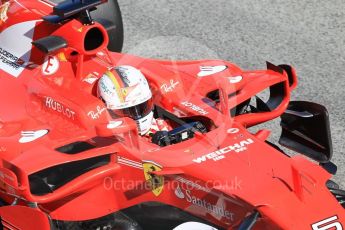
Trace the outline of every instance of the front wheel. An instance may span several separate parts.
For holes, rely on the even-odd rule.
[[[94,19],[100,23],[104,26],[105,26],[108,32],[109,40],[108,49],[111,51],[116,52],[120,52],[122,51],[124,36],[122,17],[119,5],[117,1],[118,0],[109,0],[108,2],[97,7],[97,10],[91,13]],[[110,21],[110,26],[109,24]]]
[[[97,10],[91,12],[92,17],[106,28],[108,32],[109,39],[108,50],[115,52],[120,52],[122,51],[124,36],[122,17],[119,5],[117,0],[109,0],[108,2],[101,5],[97,6]],[[53,3],[58,4],[65,0],[51,0]]]

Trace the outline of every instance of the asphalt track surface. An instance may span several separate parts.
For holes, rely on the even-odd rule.
[[[296,68],[299,79],[299,84],[297,90],[293,92],[292,99],[312,101],[325,105],[329,110],[334,152],[333,160],[338,166],[338,173],[335,179],[345,189],[345,94],[345,1],[341,0],[325,1],[298,0],[284,1],[279,0],[275,1],[263,0],[259,1],[247,0],[237,1],[231,0],[119,0],[120,7],[123,15],[125,34],[124,52],[146,57],[181,60],[182,59],[222,59],[230,61],[245,69],[264,69],[266,60],[276,64],[291,64]],[[280,134],[279,121],[274,121],[260,127],[273,128],[271,140],[276,141]]]

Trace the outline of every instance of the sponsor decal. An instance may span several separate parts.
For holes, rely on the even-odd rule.
[[[134,161],[127,158],[126,158],[119,156],[118,159],[117,163],[118,162],[120,164],[135,168],[143,170],[143,166],[141,162]]]
[[[227,133],[232,134],[238,133],[239,131],[239,129],[237,128],[231,128],[227,130]]]
[[[96,109],[96,111],[90,111],[88,112],[88,116],[92,118],[94,120],[99,119],[103,112],[105,112],[107,109],[105,107],[97,106]]]
[[[99,82],[103,92],[109,96],[112,96],[114,94],[115,88],[116,87],[112,87],[111,84],[106,84],[106,82],[105,78],[101,78]]]
[[[61,114],[67,118],[70,119],[75,120],[75,115],[76,113],[71,109],[66,107],[62,104],[61,103],[56,101],[52,98],[50,97],[46,97],[45,104],[46,107]]]
[[[242,76],[235,76],[231,77],[228,77],[229,82],[233,84],[235,84],[241,82],[243,78]]]
[[[200,157],[194,159],[192,160],[196,163],[202,163],[207,161],[210,160],[216,161],[224,159],[226,154],[227,154],[233,151],[237,153],[247,150],[247,146],[254,143],[254,141],[253,140],[249,138],[233,145],[230,145],[221,149],[215,151],[204,155]]]
[[[193,194],[191,190],[184,190],[178,185],[176,189],[175,190],[175,194],[179,199],[183,199],[189,203],[199,207],[203,209],[213,216],[219,217],[221,218],[225,218],[230,221],[234,221],[234,213],[231,212],[227,210],[226,209],[223,204],[219,203],[214,204],[204,198],[201,198]]]
[[[160,88],[163,92],[168,93],[173,91],[180,83],[179,81],[174,81],[174,79],[172,79],[168,82],[170,83],[167,83],[163,84]]]
[[[118,127],[123,124],[123,121],[111,121],[107,124],[107,128],[109,129],[113,129]]]
[[[162,176],[157,176],[152,174],[151,172],[157,171],[161,171],[162,167],[159,165],[153,162],[144,161],[142,165],[143,166],[144,174],[146,180],[149,184],[151,188],[152,193],[156,196],[159,196],[163,191],[164,181],[164,177]]]
[[[0,34],[0,69],[5,72],[16,78],[23,72],[26,66],[30,60],[32,45],[32,40],[35,24],[36,26],[37,21],[27,21],[25,22],[17,23],[3,30]]]
[[[8,66],[9,67],[15,69],[13,70],[17,70],[24,64],[25,64],[23,60],[21,60],[21,59],[10,52],[3,48],[0,48],[0,60],[3,64]]]
[[[130,79],[129,81],[130,77],[130,75],[129,77],[131,71],[125,66],[120,66],[114,69],[117,71],[118,71],[119,74],[124,82],[128,85],[132,84],[131,83]]]
[[[175,190],[175,195],[180,199],[184,199],[185,197],[185,195],[182,190],[180,186],[178,185],[176,189]]]
[[[19,143],[28,143],[36,140],[46,135],[49,131],[44,129],[45,130],[29,131],[22,131],[21,134],[21,138],[19,139]]]
[[[193,104],[193,103],[186,101],[182,102],[181,101],[181,105],[182,105],[191,109],[197,112],[202,115],[206,115],[209,113],[202,108],[198,106]]]
[[[195,188],[195,189],[203,191],[207,193],[211,192],[211,190],[194,182],[179,176],[178,175],[175,179],[175,180],[180,182],[186,185],[192,187],[190,188]]]
[[[91,73],[87,75],[86,78],[83,79],[83,81],[89,84],[93,84],[98,78],[95,74],[94,76],[94,73]]]
[[[199,77],[203,77],[215,74],[223,71],[227,69],[228,67],[224,65],[220,65],[218,66],[200,66],[200,72],[196,75]]]
[[[7,14],[10,4],[10,2],[6,2],[0,6],[0,25],[7,21],[8,17]]]
[[[46,57],[44,62],[42,66],[42,74],[45,75],[50,75],[55,74],[58,70],[60,65],[59,62],[58,58],[50,55]]]
[[[315,230],[343,230],[343,226],[342,225],[338,220],[338,216],[333,216],[331,217],[313,224],[312,225],[312,229]]]

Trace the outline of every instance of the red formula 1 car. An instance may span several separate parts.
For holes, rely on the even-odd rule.
[[[297,85],[296,75],[292,66],[267,64],[267,70],[245,71],[227,61],[213,60],[173,62],[147,59],[119,53],[122,46],[122,23],[117,1],[93,0],[58,1],[54,4],[45,0],[2,0],[0,8],[0,204],[1,227],[5,229],[120,229],[129,230],[152,229],[200,230],[215,229],[281,229],[342,230],[345,222],[345,193],[330,179],[337,167],[331,162],[332,150],[327,110],[322,106],[314,103],[290,100],[290,93]],[[150,138],[140,135],[135,121],[128,117],[114,116],[97,94],[98,80],[109,70],[122,65],[131,66],[141,71],[147,80],[153,95],[154,117],[170,124],[170,131],[158,131]],[[279,144],[300,153],[292,156],[287,155],[278,145],[267,141],[271,131],[264,128],[252,134],[247,128],[281,117],[282,132]],[[261,98],[264,91],[269,91],[266,99]]]

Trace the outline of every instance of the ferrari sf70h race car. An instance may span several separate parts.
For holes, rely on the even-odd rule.
[[[267,70],[246,71],[229,62],[219,60],[173,61],[154,60],[121,53],[123,31],[120,11],[116,1],[96,0],[73,0],[51,2],[47,0],[1,0],[0,13],[0,204],[1,229],[117,229],[130,230],[153,229],[197,230],[226,229],[281,229],[342,230],[345,222],[345,194],[331,178],[337,167],[331,162],[332,146],[327,109],[321,105],[304,101],[290,101],[290,94],[298,84],[295,69],[288,65],[277,65],[267,62]],[[118,66],[130,66],[139,70],[145,77],[152,92],[154,118],[169,123],[169,131],[158,131],[150,137],[139,135],[136,121],[127,116],[115,116],[98,95],[99,80],[104,73]],[[248,128],[280,117],[282,132],[278,143],[269,142],[270,130],[260,129],[251,132]],[[124,97],[131,89],[124,88],[121,92]],[[262,92],[268,92],[267,98],[262,97]],[[287,154],[288,149],[293,151],[297,154]]]

